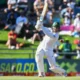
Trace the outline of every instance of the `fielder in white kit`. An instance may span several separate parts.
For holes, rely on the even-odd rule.
[[[42,43],[41,41],[37,49],[35,57],[36,62],[38,71],[38,76],[42,77],[45,76],[44,65],[44,56],[46,56],[49,63],[50,67],[49,69],[55,73],[58,73],[65,76],[66,72],[65,70],[59,67],[56,63],[55,58],[53,54],[53,46],[56,42],[57,41],[58,41],[59,36],[58,31],[59,29],[56,22],[54,22],[51,28],[44,27],[43,25],[43,21],[42,17],[43,17],[45,16],[41,16],[41,19],[37,21],[37,23],[35,27],[37,30],[40,29],[42,29],[45,35],[42,41]]]

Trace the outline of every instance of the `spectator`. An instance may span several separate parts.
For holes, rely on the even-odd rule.
[[[37,18],[36,14],[33,9],[30,9],[30,10],[27,16],[28,16],[29,22],[30,25],[35,26]]]
[[[13,10],[15,9],[12,9],[8,11],[7,15],[7,19],[10,18],[10,17],[13,13],[14,18],[16,19],[19,15],[20,14],[16,11]]]
[[[66,8],[67,8],[67,0],[63,0],[63,4],[60,5],[59,9],[60,11]]]
[[[36,39],[41,40],[40,36],[38,31],[37,31],[33,28],[31,27],[33,26],[28,25],[30,26],[25,26],[22,30],[23,35],[25,36],[24,39],[25,41],[27,37],[28,41],[32,43],[33,45]],[[24,29],[24,30],[23,31],[23,29]]]
[[[54,8],[54,0],[48,0],[48,5],[50,9]]]
[[[66,10],[65,14],[68,13],[70,15],[70,19],[74,19],[74,10],[72,8],[68,7],[67,6],[67,11]]]
[[[79,39],[77,46],[76,47],[77,53],[77,57],[75,58],[79,59],[80,57],[80,41]]]
[[[69,41],[67,38],[62,45],[61,48],[62,53],[63,52],[67,54],[64,54],[64,58],[66,58],[70,59],[72,57],[68,54],[66,53],[71,52],[72,52],[72,45]]]
[[[15,23],[16,25],[16,20],[13,14],[12,13],[8,19],[7,18],[7,23],[4,29],[9,29],[7,28],[12,29],[16,27]]]
[[[28,41],[32,43],[33,45],[36,39],[37,40],[41,41],[44,35],[42,31],[40,29],[39,31],[35,30],[36,29],[31,27],[33,26],[27,26],[25,27],[25,31],[24,35],[27,36],[23,39],[26,40],[27,37],[28,40]]]
[[[23,46],[22,42],[21,44],[17,42],[17,35],[14,31],[14,29],[12,29],[8,34],[8,40],[6,44],[6,47],[7,45],[9,49],[18,49]]]
[[[60,27],[60,31],[61,29],[60,34],[63,35],[71,35],[74,28],[74,26],[72,24],[72,20],[74,17],[74,16],[73,12],[71,8],[67,8],[67,10],[64,15],[63,19],[63,23]]]
[[[56,9],[55,5],[55,1],[53,0],[48,0],[48,7],[49,11],[50,11],[54,14]]]
[[[40,32],[34,31],[33,32],[31,37],[30,37],[30,33],[32,32],[28,32],[28,34],[26,31],[27,36],[28,36],[31,38],[27,40],[33,44],[35,43],[35,40],[37,40],[41,41],[41,37],[39,33]]]
[[[28,25],[28,19],[24,14],[24,12],[21,12],[20,16],[16,19],[16,22],[17,26],[15,30],[18,35],[23,27]],[[24,31],[25,27],[23,30],[24,33],[25,29]],[[25,36],[24,35],[24,37],[25,37]]]
[[[34,5],[34,9],[37,15],[37,19],[39,19],[40,15],[42,12],[44,4],[44,2],[40,0],[35,0]]]
[[[28,9],[28,0],[17,0],[18,6],[18,8],[22,9],[26,12]]]
[[[72,31],[72,36],[79,37],[80,37],[80,14],[79,12],[76,16],[76,17],[73,23],[74,29],[73,33]]]
[[[69,13],[65,13],[64,18],[64,26],[68,26],[68,28],[71,24],[70,14]]]
[[[64,15],[67,11],[69,8],[67,5],[68,1],[67,0],[63,0],[63,5],[62,3],[59,7],[60,13],[61,11],[60,16],[63,17],[64,17]]]
[[[74,10],[72,8],[68,7],[66,8],[61,11],[61,17],[65,18],[64,17],[64,16],[67,12],[69,14],[71,19],[75,18],[74,17]]]
[[[11,8],[16,8],[16,2],[17,4],[16,0],[9,0],[7,1],[8,9],[9,10],[13,9]]]
[[[28,21],[27,17],[26,17],[24,12],[21,12],[20,16],[17,18],[16,23],[17,24],[21,22],[24,24],[27,24],[28,22]]]
[[[67,6],[71,8],[72,9],[74,9],[76,3],[72,0],[70,0],[67,4]]]

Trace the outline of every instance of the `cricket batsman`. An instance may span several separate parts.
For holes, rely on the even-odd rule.
[[[42,41],[42,43],[41,41],[37,49],[35,57],[36,62],[38,71],[38,76],[40,77],[44,77],[45,76],[44,65],[44,57],[45,55],[47,59],[50,66],[50,68],[49,69],[55,73],[58,73],[65,76],[66,72],[65,70],[59,67],[56,63],[55,58],[53,54],[53,46],[58,39],[59,37],[59,33],[58,35],[59,28],[57,23],[55,22],[53,23],[51,28],[44,27],[43,25],[43,21],[46,11],[48,5],[47,1],[49,0],[45,0],[45,2],[44,6],[40,20],[38,20],[36,26],[35,27],[38,31],[38,29],[42,29],[45,35]]]

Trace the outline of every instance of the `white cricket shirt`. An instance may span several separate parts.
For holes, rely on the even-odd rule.
[[[53,45],[57,42],[55,41],[58,41],[59,36],[58,33],[54,33],[53,34],[52,29],[44,27],[42,27],[42,29],[45,34],[45,35],[42,41],[39,45],[37,51],[38,49],[38,51],[42,49],[45,50],[53,50],[53,46],[54,47]]]

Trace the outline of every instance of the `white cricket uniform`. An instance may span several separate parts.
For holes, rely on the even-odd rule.
[[[53,45],[55,44],[59,37],[58,33],[55,33],[51,31],[53,30],[45,27],[42,27],[43,32],[45,33],[45,38],[44,36],[43,40],[39,45],[37,49],[35,57],[37,65],[39,76],[40,76],[43,71],[43,75],[45,75],[44,68],[44,60],[43,62],[44,55],[47,57],[50,67],[55,66],[57,66],[53,53]]]
[[[53,49],[53,44],[55,44],[58,39],[59,36],[58,33],[53,33],[51,29],[49,27],[48,29],[45,27],[43,27],[42,30],[44,29],[46,31],[43,33],[47,34],[45,35],[42,41],[38,47],[37,50],[38,51],[42,50],[41,49],[45,50],[49,50],[52,51]],[[46,33],[46,32],[47,32],[48,33]]]

